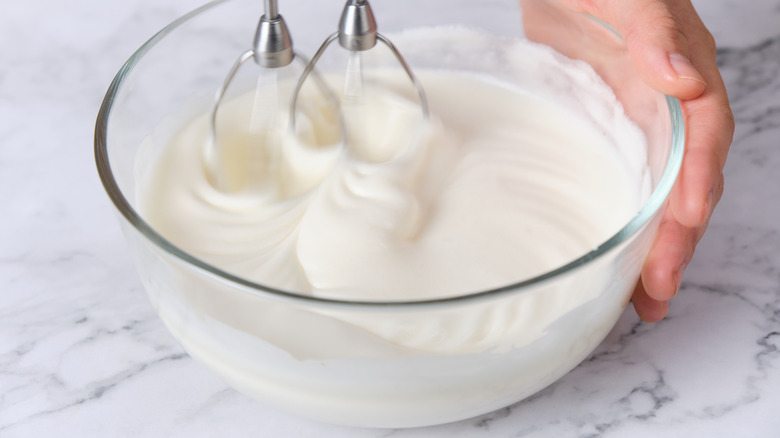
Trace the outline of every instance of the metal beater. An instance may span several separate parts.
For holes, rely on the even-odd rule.
[[[375,16],[367,0],[347,0],[341,15],[337,31],[326,38],[310,61],[293,50],[292,38],[285,22],[278,10],[277,0],[264,0],[264,13],[261,17],[255,33],[252,47],[241,54],[230,69],[216,95],[210,113],[210,143],[205,151],[205,163],[216,180],[219,173],[213,166],[219,162],[217,150],[217,113],[227,90],[241,66],[251,59],[261,68],[276,69],[288,66],[297,58],[306,66],[297,81],[291,100],[290,109],[290,127],[294,130],[297,104],[300,92],[307,79],[311,76],[330,104],[339,109],[338,98],[316,71],[315,66],[331,43],[337,39],[342,47],[348,50],[358,59],[357,53],[373,49],[378,41],[383,43],[392,53],[400,64],[415,88],[419,97],[423,118],[428,119],[429,109],[424,89],[395,45],[386,37],[378,32]],[[340,117],[342,139],[344,136],[343,117]]]
[[[329,46],[337,39],[342,47],[354,53],[370,50],[380,41],[388,47],[402,67],[414,86],[418,94],[423,115],[427,120],[429,113],[428,103],[423,87],[395,45],[386,37],[378,32],[376,20],[371,7],[367,0],[347,0],[340,19],[338,30],[326,38],[306,67],[299,80],[293,93],[290,116],[291,123],[294,127],[296,107],[299,93],[305,81],[314,70],[316,64]]]
[[[251,59],[262,68],[274,69],[288,66],[296,58],[289,30],[283,18],[278,11],[277,0],[264,0],[265,9],[256,29],[252,47],[241,54],[230,69],[221,86],[217,91],[211,108],[209,120],[210,126],[210,140],[204,152],[204,163],[217,186],[223,186],[220,176],[217,134],[217,114],[226,92],[242,65]],[[304,61],[307,67],[309,63]]]

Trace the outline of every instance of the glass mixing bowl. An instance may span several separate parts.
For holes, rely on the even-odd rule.
[[[586,61],[612,87],[627,113],[646,135],[652,193],[639,212],[609,239],[577,259],[535,277],[502,287],[446,298],[412,302],[366,302],[317,298],[258,284],[225,272],[179,249],[154,230],[137,211],[136,180],[145,177],[156,153],[190,116],[203,112],[237,55],[249,47],[262,6],[254,0],[228,0],[209,3],[170,24],[138,49],[121,69],[108,90],[98,116],[95,139],[96,164],[105,189],[119,213],[120,223],[148,295],[165,324],[189,353],[238,390],[264,402],[325,422],[372,427],[413,427],[450,422],[486,413],[528,397],[561,377],[588,356],[610,331],[630,299],[682,161],[684,136],[679,102],[647,88],[632,65],[619,34],[588,16],[569,12],[542,0],[516,1],[376,1],[374,6],[381,33],[390,34],[409,28],[459,24],[504,37],[523,37],[549,45],[569,57]],[[326,35],[335,30],[343,3],[339,1],[282,0],[280,8],[291,30],[297,51],[311,55]],[[398,46],[414,68],[472,68],[455,56],[446,61],[417,49],[413,39],[401,38]],[[441,340],[442,348],[403,348],[393,341],[423,331]],[[512,67],[500,59],[500,52],[484,46],[484,65],[494,65],[497,78],[512,81]],[[444,348],[463,339],[475,340],[485,327],[504,326],[489,340],[472,342],[466,350]],[[589,297],[562,313],[545,311],[575,295]],[[334,62],[323,60],[320,69],[340,68]]]

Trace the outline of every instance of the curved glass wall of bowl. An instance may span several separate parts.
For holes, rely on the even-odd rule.
[[[682,161],[684,133],[679,103],[648,88],[637,74],[626,74],[623,51],[589,51],[598,61],[609,55],[606,65],[630,92],[615,96],[646,136],[653,192],[639,212],[608,240],[569,263],[505,286],[475,289],[445,297],[412,300],[395,298],[376,299],[315,296],[237,276],[172,242],[152,225],[138,204],[138,191],[155,159],[185,123],[202,113],[200,104],[212,105],[214,91],[258,22],[246,12],[257,8],[257,0],[229,0],[210,3],[172,23],[139,48],[115,76],[101,107],[95,130],[95,158],[100,178],[117,212],[143,284],[162,320],[186,350],[236,388],[271,405],[328,422],[375,427],[413,427],[458,420],[503,407],[532,394],[564,374],[588,355],[622,314],[653,238]],[[384,29],[424,81],[428,69],[488,75],[513,86],[544,92],[538,85],[568,78],[564,70],[542,68],[521,52],[516,56],[505,56],[513,46],[494,37],[515,25],[515,36],[528,35],[529,27],[510,22],[519,18],[517,0],[466,2],[396,0],[375,5]],[[435,350],[408,349],[398,355],[387,337],[436,329],[444,339],[468,339],[474,327],[502,326],[501,320],[513,325],[497,340],[508,348],[495,349],[492,344],[460,354],[437,342]],[[339,12],[344,0],[284,0],[285,19],[295,32],[296,48],[313,54],[332,27],[315,19],[308,27],[295,20]],[[567,19],[548,23],[529,19],[571,47],[597,34],[600,28],[571,26]],[[586,290],[596,298],[559,317],[539,300],[549,299],[557,289],[581,298]],[[446,25],[488,28],[493,36],[460,38],[420,38],[433,30],[415,28]],[[389,330],[370,335],[362,329],[345,332],[343,328],[360,321]],[[312,350],[291,352],[281,335],[291,333],[306,341],[294,345]],[[586,94],[562,93],[560,104],[574,107]],[[240,70],[225,100],[237,89],[251,65]],[[328,56],[345,50],[330,50],[317,65],[320,74],[330,67]],[[298,108],[301,127],[309,89],[305,85]],[[542,309],[502,320],[508,309]],[[566,18],[596,25],[585,16],[570,14]],[[366,65],[383,46],[364,54]],[[434,85],[427,85],[432,104],[436,104]],[[497,4],[504,3],[507,13],[496,13]],[[219,116],[228,114],[227,101]],[[297,73],[301,62],[291,62]],[[262,68],[261,74],[279,70]],[[464,56],[441,56],[453,52]],[[337,70],[346,62],[339,58]]]

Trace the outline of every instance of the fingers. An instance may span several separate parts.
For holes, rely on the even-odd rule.
[[[663,217],[654,243],[642,269],[641,278],[636,287],[632,299],[637,314],[644,320],[648,322],[655,322],[665,317],[669,307],[668,303],[676,294],[681,284],[683,272],[692,258],[694,251],[706,228],[706,223],[699,227],[688,227],[679,223],[671,211],[667,210]]]
[[[653,88],[665,94],[686,100],[696,98],[703,93],[707,85],[705,79],[690,60],[690,45],[684,29],[679,17],[665,1],[657,0],[636,0],[632,1],[620,0],[560,0],[564,5],[589,14],[612,25],[625,40],[632,60],[645,81]],[[685,8],[684,1],[675,5],[675,9]],[[682,11],[686,16],[690,13],[685,9]]]
[[[716,49],[714,40],[689,1],[654,0],[556,0],[565,6],[591,15],[613,26],[625,41],[632,61],[648,85],[660,92],[681,99],[686,135],[685,155],[682,167],[654,243],[642,271],[641,280],[634,291],[633,302],[638,314],[646,321],[658,321],[668,312],[668,301],[677,293],[683,272],[692,257],[697,244],[708,224],[713,211],[723,192],[723,169],[734,132],[734,122],[725,88],[716,63]]]
[[[714,209],[721,197],[724,189],[723,166],[711,151],[691,147],[685,152],[684,165],[680,172],[677,183],[672,193],[669,207],[678,222],[687,227],[701,227],[709,221]]]
[[[668,314],[669,305],[668,301],[658,301],[648,296],[642,283],[640,282],[637,286],[632,297],[632,302],[639,317],[646,322],[657,322],[664,318]]]
[[[723,171],[734,132],[734,120],[728,104],[725,88],[721,86],[710,89],[702,96],[693,101],[682,102],[686,129],[686,148],[683,166],[671,198],[670,207],[679,223],[690,227],[700,227],[708,221],[723,192],[724,184]]]
[[[678,222],[671,211],[667,211],[663,217],[654,243],[642,269],[641,282],[646,295],[654,300],[667,301],[674,297],[680,285],[683,272],[692,258],[696,246],[703,232],[704,227],[694,228],[686,227]]]
[[[726,98],[724,89],[721,93],[714,87],[695,101],[682,103],[686,119],[686,152],[678,180],[671,195],[669,206],[659,227],[658,234],[643,268],[641,282],[645,296],[649,299],[668,301],[676,294],[681,282],[683,271],[692,258],[695,248],[707,227],[714,209],[721,197],[724,189],[723,169],[734,132],[734,121],[727,103],[719,103]],[[634,307],[648,305],[641,300]]]

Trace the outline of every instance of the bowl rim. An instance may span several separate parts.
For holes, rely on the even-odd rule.
[[[640,210],[616,233],[608,239],[581,256],[563,265],[528,279],[502,286],[458,295],[418,300],[359,300],[319,297],[268,286],[245,279],[214,266],[180,249],[154,230],[131,205],[122,192],[112,172],[108,152],[108,125],[113,103],[121,89],[125,78],[146,53],[167,35],[183,24],[214,7],[232,0],[213,0],[181,16],[160,30],[137,49],[122,66],[111,82],[103,99],[97,117],[94,138],[94,149],[95,161],[100,180],[111,201],[119,212],[140,234],[166,253],[206,274],[228,282],[250,293],[259,294],[265,297],[328,307],[358,307],[390,309],[395,308],[405,309],[438,306],[488,299],[508,294],[519,293],[575,270],[591,261],[601,257],[628,240],[649,223],[666,201],[674,185],[680,170],[684,153],[685,131],[682,109],[678,99],[664,94],[669,113],[671,134],[669,155],[660,180]],[[618,33],[606,23],[596,20],[613,32],[620,37]]]

